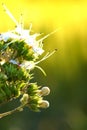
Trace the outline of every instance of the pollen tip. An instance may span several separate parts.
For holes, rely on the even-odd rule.
[[[56,51],[58,51],[57,47],[55,50]]]

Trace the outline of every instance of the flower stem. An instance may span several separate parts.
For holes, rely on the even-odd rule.
[[[20,106],[10,111],[6,112],[0,114],[0,118],[2,118],[6,116],[10,115],[16,112],[23,111],[23,107],[26,105],[20,105]]]

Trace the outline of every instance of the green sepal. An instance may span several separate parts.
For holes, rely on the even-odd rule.
[[[0,86],[0,103],[2,103],[7,100],[6,94],[2,89]]]
[[[32,105],[28,106],[30,110],[34,111],[35,112],[40,112],[40,109],[35,105],[37,104],[30,104]]]
[[[34,96],[37,92],[40,87],[41,86],[39,86],[35,83],[30,83],[28,87],[27,88],[27,92],[29,95],[30,96]]]
[[[9,86],[5,85],[2,87],[2,89],[5,93],[6,95],[7,100],[8,99],[12,97],[12,94]]]
[[[0,82],[3,82],[7,80],[8,79],[6,74],[5,74],[1,72],[0,73]]]

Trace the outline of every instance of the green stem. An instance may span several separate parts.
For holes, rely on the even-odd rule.
[[[24,106],[26,105],[20,105],[20,106],[10,111],[6,112],[0,114],[0,118],[2,118],[6,116],[10,115],[16,112],[22,111]]]

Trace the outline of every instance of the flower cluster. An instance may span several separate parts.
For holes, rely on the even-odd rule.
[[[23,96],[20,101],[22,104],[23,105],[24,105],[28,106],[31,110],[35,111],[39,111],[39,108],[45,108],[49,107],[49,102],[45,100],[43,100],[43,96],[45,96],[49,94],[50,93],[50,89],[47,87],[42,87],[40,90],[40,86],[39,86],[35,83],[31,83],[27,88],[26,93],[23,94]]]
[[[37,35],[38,34],[30,35],[28,30],[26,30],[22,29],[22,32],[20,32],[21,28],[16,28],[16,29],[10,32],[2,33],[0,36],[0,72],[1,70],[0,77],[0,90],[2,94],[0,98],[0,101],[1,103],[5,101],[11,100],[20,96],[21,95],[23,95],[21,102],[22,104],[25,100],[26,95],[27,93],[28,101],[27,103],[30,108],[33,108],[33,105],[39,107],[44,105],[42,105],[44,101],[45,107],[49,106],[47,101],[42,100],[43,93],[41,96],[40,91],[44,90],[39,90],[38,84],[37,86],[36,83],[30,83],[30,79],[33,78],[32,73],[31,75],[31,70],[35,68],[37,66],[36,64],[40,61],[37,61],[37,60],[42,53],[44,52],[42,42],[42,40],[37,41],[36,39]],[[44,72],[39,66],[38,67]],[[45,88],[47,92],[48,89]],[[35,104],[33,103],[31,102],[35,102]]]
[[[46,59],[54,53],[56,51],[54,51],[51,53],[48,52],[41,60],[38,60],[40,55],[43,54],[44,51],[42,41],[50,35],[51,34],[49,34],[42,38],[38,40],[36,40],[37,36],[41,35],[39,34],[32,34],[31,36],[31,25],[29,30],[23,29],[21,24],[18,24],[14,17],[12,15],[9,11],[3,3],[4,8],[6,12],[12,19],[16,24],[17,26],[14,30],[3,33],[0,34],[0,104],[4,103],[2,102],[7,102],[13,99],[15,99],[19,97],[21,97],[20,102],[21,102],[21,106],[20,108],[22,108],[26,106],[35,111],[39,111],[39,108],[45,108],[49,107],[49,102],[42,98],[50,93],[50,89],[47,87],[41,87],[36,84],[38,83],[31,83],[31,79],[33,78],[32,71],[30,71],[36,67],[38,68],[45,74],[44,70],[39,66],[37,64],[42,61]],[[14,110],[19,110],[19,108],[17,109]]]

